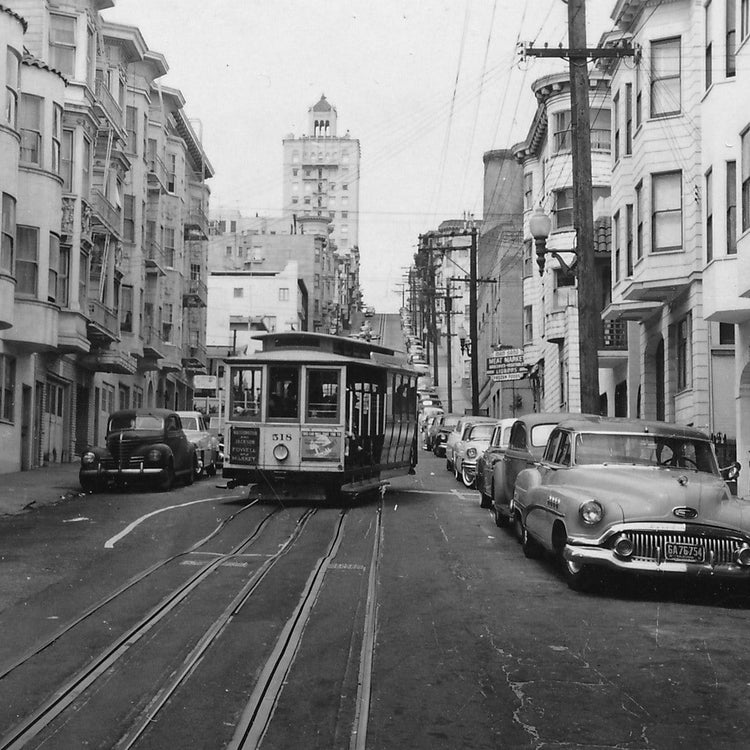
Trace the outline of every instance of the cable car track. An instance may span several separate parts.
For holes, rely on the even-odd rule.
[[[45,728],[116,663],[131,647],[178,606],[182,601],[220,566],[243,551],[253,543],[271,518],[280,510],[275,507],[256,525],[255,529],[234,547],[230,552],[219,555],[164,598],[134,625],[107,647],[84,668],[57,687],[54,693],[32,713],[7,732],[0,740],[0,750],[20,748]],[[221,527],[238,514],[234,514],[207,537],[183,552],[173,556],[151,567],[61,629],[50,639],[36,646],[3,672],[4,676],[39,653],[122,593],[171,561],[192,551],[217,534]],[[308,520],[316,513],[316,509],[308,509],[298,520],[292,532],[276,553],[263,564],[261,578],[299,537]]]

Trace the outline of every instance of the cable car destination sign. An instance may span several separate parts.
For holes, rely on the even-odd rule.
[[[519,348],[506,348],[495,351],[487,360],[487,370],[492,382],[520,380],[526,373],[527,369],[524,363],[523,349]]]

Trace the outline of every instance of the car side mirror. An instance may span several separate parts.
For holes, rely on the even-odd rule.
[[[735,461],[730,465],[726,467],[721,468],[720,471],[722,478],[726,481],[731,481],[735,480],[738,476],[741,470],[741,466],[739,462]]]

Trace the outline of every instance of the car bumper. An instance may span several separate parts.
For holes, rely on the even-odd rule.
[[[162,475],[165,471],[165,467],[157,467],[140,465],[135,467],[114,468],[96,467],[92,468],[80,469],[79,474],[79,478],[91,479],[104,478],[108,478],[115,479],[120,477],[125,478],[152,477]]]
[[[567,544],[562,551],[565,560],[584,565],[593,565],[612,570],[624,571],[636,574],[680,576],[690,577],[707,576],[735,579],[750,579],[750,566],[745,566],[732,562],[679,562],[662,559],[621,559],[610,549],[599,547],[590,547]]]

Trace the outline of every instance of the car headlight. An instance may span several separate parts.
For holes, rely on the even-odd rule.
[[[466,453],[467,457],[467,458],[472,459],[476,458],[477,454],[477,452],[476,448],[472,447],[468,448]]]
[[[580,506],[579,513],[584,523],[590,525],[594,525],[600,522],[604,515],[604,511],[601,505],[596,501],[589,501],[584,503]]]
[[[289,456],[289,449],[283,444],[278,444],[274,446],[272,453],[273,453],[274,458],[279,461],[285,461]]]
[[[162,454],[160,450],[155,448],[151,448],[146,455],[146,459],[150,462],[157,462],[161,460]]]
[[[90,451],[86,451],[81,457],[82,464],[92,464],[96,462],[96,457],[94,453]]]

